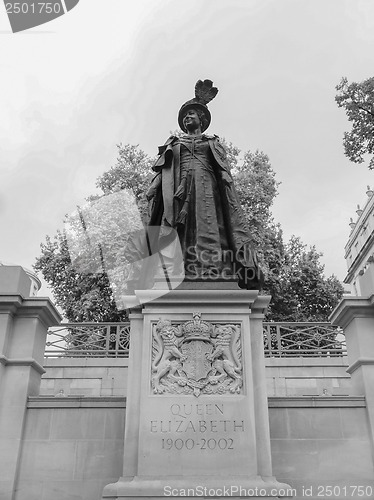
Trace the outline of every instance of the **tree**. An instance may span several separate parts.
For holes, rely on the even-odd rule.
[[[104,195],[89,197],[89,217],[84,219],[94,221],[95,230],[90,233],[90,243],[81,245],[82,240],[80,219],[85,207],[79,209],[70,219],[69,231],[58,232],[53,241],[49,236],[41,247],[41,256],[37,259],[34,269],[42,273],[44,278],[51,287],[56,301],[69,321],[118,321],[126,319],[126,311],[117,309],[112,279],[108,280],[108,273],[118,269],[119,280],[122,267],[121,259],[122,251],[125,245],[124,232],[120,230],[121,224],[127,227],[138,216],[140,225],[139,211],[144,223],[147,219],[147,208],[144,194],[152,175],[151,166],[154,160],[136,146],[119,144],[117,163],[108,171],[98,178],[97,185]],[[241,157],[240,150],[231,144],[224,141],[235,184],[250,227],[253,240],[265,278],[264,292],[273,296],[267,320],[314,321],[325,321],[342,293],[342,287],[335,277],[324,278],[323,268],[319,260],[321,255],[313,246],[308,250],[299,238],[293,237],[288,244],[284,244],[281,226],[274,222],[271,209],[279,185],[267,155],[259,151],[247,152]],[[134,207],[124,208],[117,203],[118,197],[125,190],[130,190],[134,195]],[[105,204],[105,212],[111,216],[103,219],[99,203]],[[80,241],[77,251],[73,251],[75,239]],[[96,248],[94,257],[92,253],[92,247]]]
[[[65,318],[71,322],[98,321],[121,321],[126,319],[126,312],[117,309],[107,275],[103,272],[95,273],[80,273],[72,264],[67,242],[66,235],[58,231],[54,238],[46,237],[46,242],[41,244],[41,256],[37,259],[34,269],[41,272],[44,278],[51,288],[57,305],[62,308]]]
[[[143,218],[147,220],[147,201],[145,197],[145,193],[150,182],[153,176],[151,168],[155,160],[139,148],[139,145],[118,144],[118,152],[117,163],[101,176],[97,179],[96,186],[101,189],[104,195],[107,195],[123,189],[127,189],[133,192],[137,201],[137,205]]]
[[[275,321],[326,321],[333,308],[337,304],[343,293],[343,287],[336,276],[324,277],[324,267],[320,262],[321,253],[317,252],[315,246],[307,247],[298,237],[292,236],[290,240],[285,246],[285,250],[279,272],[273,282],[273,298],[268,313],[268,319]]]
[[[127,311],[117,308],[114,295],[113,280],[108,280],[108,267],[115,269],[119,267],[115,260],[121,258],[121,250],[124,245],[124,232],[118,230],[121,207],[112,202],[106,212],[110,215],[100,221],[101,214],[99,210],[95,210],[95,202],[110,200],[106,196],[127,189],[134,193],[140,215],[146,216],[144,193],[150,174],[153,160],[136,146],[119,144],[117,162],[112,168],[97,179],[97,186],[103,191],[104,199],[97,195],[88,198],[90,218],[97,222],[93,226],[95,230],[90,232],[91,244],[85,247],[80,238],[79,249],[72,249],[73,240],[82,228],[77,228],[81,213],[85,211],[85,207],[78,207],[77,212],[65,217],[70,231],[59,232],[52,238],[46,236],[46,242],[41,244],[41,256],[36,259],[34,269],[40,272],[51,288],[57,305],[61,307],[67,320],[73,322],[96,321],[121,321],[127,319]],[[135,220],[134,206],[129,208],[124,214],[129,219]],[[106,238],[103,242],[95,232],[105,231]],[[98,241],[101,255],[97,255],[97,247],[93,254],[92,249]],[[104,252],[105,259],[101,258]]]
[[[235,148],[230,144],[224,144],[230,153],[232,172],[239,197],[250,227],[253,240],[265,278],[263,293],[269,294],[273,297],[265,319],[273,321],[327,321],[330,313],[343,294],[343,287],[336,276],[324,277],[324,267],[320,262],[321,254],[313,246],[307,249],[307,245],[303,244],[299,238],[293,236],[288,243],[284,244],[281,226],[275,223],[270,209],[278,192],[279,183],[271,166],[268,156],[260,151],[246,152],[243,158],[239,160],[240,151]]]
[[[236,161],[232,168],[232,172],[238,194],[252,234],[253,244],[258,256],[260,265],[265,277],[265,287],[268,292],[273,294],[275,290],[274,282],[280,271],[280,267],[284,254],[282,231],[279,224],[275,224],[272,216],[271,209],[274,200],[278,193],[278,182],[267,155],[257,149],[254,153],[249,151],[245,153],[241,161]]]
[[[349,84],[347,78],[343,77],[340,82],[336,87],[338,93],[335,98],[338,106],[345,109],[348,119],[352,124],[352,131],[344,133],[343,143],[345,154],[350,160],[356,163],[363,163],[365,154],[374,154],[374,77],[367,79],[360,83],[353,82]],[[374,155],[370,160],[369,169],[374,169]]]

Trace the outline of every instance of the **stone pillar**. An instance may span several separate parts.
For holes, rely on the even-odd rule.
[[[254,409],[255,413],[257,452],[258,471],[262,478],[272,478],[271,448],[270,445],[270,433],[268,417],[268,405],[266,379],[264,357],[264,346],[263,321],[265,313],[270,301],[270,297],[262,296],[258,296],[251,307],[250,321],[251,327],[251,344],[253,375],[254,397],[256,403]]]
[[[15,266],[10,269],[5,267],[0,269],[0,472],[0,500],[9,500],[13,497],[22,440],[22,435],[28,396],[39,394],[41,376],[44,372],[43,363],[46,336],[48,327],[59,324],[61,317],[49,299],[43,298],[24,298],[21,294],[31,289],[31,283],[26,273],[20,267]],[[10,289],[10,294],[5,293],[5,288]]]
[[[131,339],[128,395],[126,417],[124,472],[119,481],[104,488],[102,499],[144,498],[153,499],[169,496],[214,496],[213,489],[220,496],[260,498],[275,498],[289,487],[278,483],[272,474],[263,346],[262,319],[270,298],[258,296],[258,292],[235,289],[202,289],[196,290],[183,288],[171,291],[162,297],[155,290],[155,298],[131,315]],[[142,304],[152,291],[135,292]]]
[[[131,323],[130,350],[128,373],[128,388],[126,400],[126,416],[125,441],[127,450],[126,455],[127,459],[124,462],[124,477],[132,477],[136,475],[137,471],[139,440],[139,417],[141,398],[141,378],[139,375],[139,368],[142,364],[143,326],[143,317],[141,313],[141,309],[133,309],[129,317]]]
[[[374,446],[374,393],[373,389],[374,385],[374,294],[369,297],[357,296],[348,296],[343,298],[333,312],[330,317],[331,322],[335,325],[342,327],[346,338],[347,352],[349,364],[347,371],[351,376],[352,383],[353,395],[361,395],[365,396],[368,416]]]

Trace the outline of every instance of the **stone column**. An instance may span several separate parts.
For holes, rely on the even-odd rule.
[[[4,273],[0,267],[0,472],[0,500],[9,500],[13,497],[22,440],[22,435],[28,396],[39,394],[41,376],[44,372],[43,363],[46,336],[48,327],[59,324],[61,317],[49,299],[43,298],[24,298],[20,293],[24,293],[31,288],[30,280],[22,268],[15,266],[10,269],[4,267]],[[11,290],[8,295],[4,289]]]
[[[263,296],[259,296],[251,307],[250,322],[251,320],[251,345],[252,357],[253,375],[254,395],[256,403],[254,410],[255,412],[258,470],[261,477],[273,480],[272,473],[271,451],[270,440],[270,432],[268,418],[268,405],[266,379],[264,357],[264,346],[263,321],[265,313],[270,301],[270,297]]]
[[[139,437],[139,418],[141,394],[141,379],[137,367],[141,367],[142,361],[143,327],[143,317],[141,313],[141,309],[133,309],[129,317],[131,325],[129,366],[128,371],[128,382],[126,402],[126,416],[125,439],[127,451],[126,453],[127,459],[124,463],[124,477],[131,477],[136,476],[138,459]]]
[[[357,296],[348,296],[343,298],[331,315],[330,319],[333,324],[342,327],[346,338],[347,352],[349,364],[347,371],[351,376],[353,395],[361,395],[365,396],[368,416],[374,446],[374,393],[373,389],[374,385],[374,294],[369,297]]]
[[[154,499],[169,496],[200,496],[205,489],[203,496],[223,496],[259,498],[275,498],[289,487],[278,483],[272,475],[268,414],[263,349],[262,319],[270,298],[258,296],[258,292],[235,289],[209,289],[202,286],[198,289],[176,289],[161,297],[154,290],[155,298],[131,315],[131,342],[124,459],[124,472],[119,481],[104,488],[103,499]],[[142,304],[149,298],[153,291],[135,292]]]

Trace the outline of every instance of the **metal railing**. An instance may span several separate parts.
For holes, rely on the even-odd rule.
[[[264,349],[265,357],[340,357],[346,355],[346,348],[345,337],[341,328],[333,325],[327,322],[298,322],[264,322],[263,326],[264,338]]]
[[[76,323],[62,324],[58,327],[53,327],[48,330],[48,339],[46,345],[45,357],[128,357],[129,353],[130,333],[130,323]]]
[[[130,323],[70,323],[50,328],[46,346],[45,357],[128,357],[129,353],[130,333]],[[345,337],[341,329],[328,323],[320,323],[306,322],[302,323],[292,322],[264,322],[263,325],[265,357],[337,357],[346,355]]]

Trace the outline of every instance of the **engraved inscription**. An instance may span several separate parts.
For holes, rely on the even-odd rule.
[[[244,431],[244,421],[230,420],[201,420],[197,421],[187,420],[150,420],[150,431],[154,433],[160,432],[161,433],[177,433],[198,432],[203,433],[207,432],[216,433],[233,432]]]
[[[152,339],[152,367],[151,386],[154,394],[192,394],[197,397],[201,394],[207,395],[224,394],[239,394],[243,385],[242,366],[241,330],[239,324],[215,324],[201,320],[201,313],[193,313],[193,320],[178,324],[174,324],[169,320],[161,320],[153,326]]]
[[[149,429],[152,434],[161,434],[161,449],[168,451],[175,450],[185,450],[187,451],[195,449],[204,450],[231,450],[235,449],[235,437],[238,433],[245,432],[246,428],[245,421],[241,419],[233,419],[225,417],[224,407],[223,403],[210,404],[172,404],[169,409],[169,416],[164,419],[157,419],[151,420]]]
[[[195,448],[195,447],[202,450],[210,449],[211,450],[217,449],[224,450],[234,450],[233,444],[234,442],[232,438],[223,438],[217,439],[212,438],[208,439],[201,438],[200,442],[190,438],[185,440],[179,439],[174,440],[170,438],[166,439],[162,439],[162,449],[170,450],[174,447],[175,449],[180,450],[184,448],[187,450],[191,450]]]

